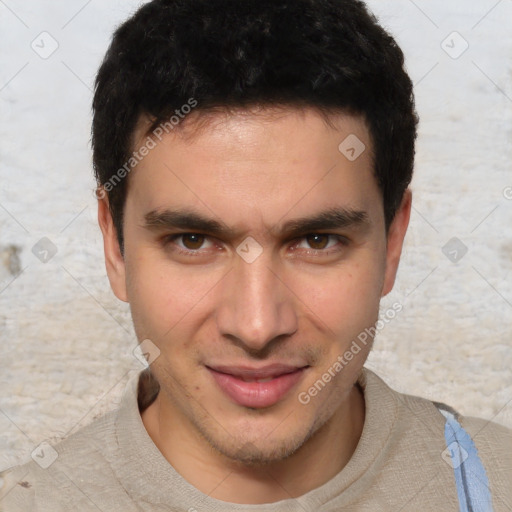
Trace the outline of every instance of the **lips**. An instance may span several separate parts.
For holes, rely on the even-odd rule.
[[[259,368],[253,368],[245,366],[206,366],[218,386],[230,399],[239,405],[252,408],[259,408],[270,407],[283,399],[302,378],[307,366],[294,366],[283,364],[274,364]]]

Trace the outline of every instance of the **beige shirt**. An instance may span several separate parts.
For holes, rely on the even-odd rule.
[[[3,485],[0,491],[0,512],[69,512],[196,511],[231,512],[378,511],[459,511],[454,471],[441,455],[446,448],[444,434],[445,419],[431,401],[397,392],[388,387],[376,374],[364,368],[359,380],[365,396],[366,415],[362,436],[350,461],[333,479],[300,497],[263,505],[239,505],[212,499],[198,490],[180,476],[158,450],[145,429],[140,416],[138,401],[145,402],[144,397],[137,397],[138,381],[137,375],[128,383],[119,408],[105,415],[54,446],[59,457],[45,470],[32,460],[3,474]],[[461,418],[460,422],[472,437],[487,472],[495,512],[512,512],[512,431],[497,424],[474,418]],[[303,471],[315,471],[308,467]]]

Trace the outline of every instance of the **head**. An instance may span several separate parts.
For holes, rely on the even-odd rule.
[[[94,165],[99,188],[99,221],[104,235],[107,272],[116,297],[129,302],[139,342],[148,338],[161,352],[150,367],[170,408],[223,455],[242,461],[268,461],[289,456],[331,419],[355,382],[372,344],[367,342],[307,405],[297,398],[330,370],[361,332],[376,324],[380,300],[393,286],[410,210],[409,184],[412,176],[417,122],[410,79],[405,72],[402,52],[359,0],[161,0],[149,2],[118,28],[97,77],[94,101],[93,137]],[[258,367],[283,362],[303,370],[292,391],[270,405],[251,407],[235,402],[217,387],[211,371],[229,365]]]

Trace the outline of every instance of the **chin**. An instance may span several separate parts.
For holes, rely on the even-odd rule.
[[[233,427],[230,431],[221,428],[214,431],[210,430],[207,425],[202,425],[200,429],[202,435],[216,452],[238,464],[249,467],[263,466],[283,461],[296,453],[314,433],[313,429],[306,428],[307,422],[303,421],[296,425],[285,424],[286,416],[282,420],[266,425],[254,418],[245,420],[243,426],[235,422],[231,423]],[[234,435],[229,435],[229,431],[234,433]]]
[[[212,445],[216,450],[226,457],[239,464],[249,467],[267,466],[284,460],[293,455],[302,445],[305,441],[304,437],[303,439],[285,439],[272,441],[270,443],[266,440],[253,443],[249,441],[241,443],[241,447],[237,448],[233,444],[221,446]]]

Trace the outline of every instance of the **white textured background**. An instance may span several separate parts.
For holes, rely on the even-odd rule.
[[[113,297],[105,273],[100,232],[97,226],[90,151],[91,91],[95,73],[115,27],[134,11],[139,2],[128,0],[52,0],[0,0],[0,106],[0,470],[26,458],[42,440],[55,441],[113,406],[130,374],[143,368],[131,353],[136,344],[127,306]],[[394,34],[406,55],[408,71],[416,85],[417,106],[421,121],[414,182],[414,210],[396,289],[383,303],[384,309],[399,300],[404,310],[381,331],[368,364],[396,389],[447,402],[465,414],[479,416],[512,426],[512,0],[373,0],[368,3],[386,27]],[[447,55],[441,43],[455,30],[470,46],[457,60]],[[456,236],[469,250],[456,264],[442,253],[443,246]],[[51,240],[58,252],[45,264],[31,250],[43,236]],[[53,54],[44,60],[31,47],[32,40],[41,47],[44,30],[60,44]],[[451,35],[447,40],[451,53],[461,50],[463,41]]]

